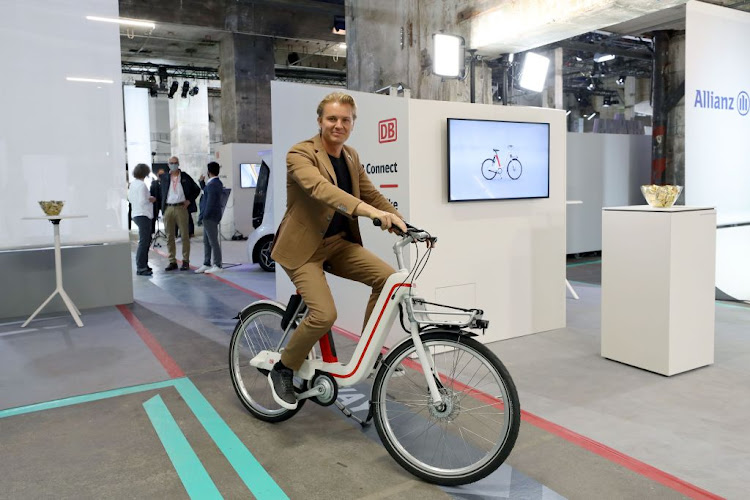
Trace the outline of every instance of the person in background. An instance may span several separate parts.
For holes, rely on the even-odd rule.
[[[221,203],[223,190],[223,184],[219,178],[220,166],[217,162],[210,162],[207,167],[208,175],[208,182],[202,174],[198,181],[203,191],[200,202],[200,209],[199,224],[202,223],[204,230],[203,236],[204,250],[204,261],[202,266],[197,269],[195,273],[222,273],[222,255],[219,240],[219,226],[222,215],[222,207]]]
[[[160,193],[160,180],[161,176],[167,172],[163,167],[159,167],[155,175],[157,177],[151,182],[150,189],[150,195],[154,197],[156,201],[153,205],[152,234],[155,234],[157,231],[157,223],[159,212],[161,206]]]
[[[178,269],[176,258],[176,227],[179,226],[182,236],[182,253],[183,261],[180,270],[189,270],[190,248],[190,239],[184,235],[189,235],[189,209],[195,206],[195,201],[200,193],[200,188],[189,174],[180,170],[178,158],[173,156],[168,160],[169,174],[163,175],[160,179],[161,206],[167,239],[169,264],[164,270],[169,271]]]
[[[149,175],[150,169],[147,165],[140,163],[134,168],[133,172],[134,180],[130,184],[128,191],[128,198],[132,207],[132,219],[138,227],[139,233],[139,240],[135,258],[137,275],[142,276],[149,276],[153,274],[152,270],[148,265],[148,252],[151,241],[151,231],[153,215],[153,204],[156,198],[150,195],[149,191],[144,181],[145,177]]]

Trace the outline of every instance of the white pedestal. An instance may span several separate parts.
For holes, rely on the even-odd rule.
[[[714,307],[716,236],[716,213],[713,208],[693,207],[674,207],[667,209],[654,209],[646,205],[640,206],[603,208],[602,228],[602,306],[601,353],[603,357],[669,376],[714,363]]]

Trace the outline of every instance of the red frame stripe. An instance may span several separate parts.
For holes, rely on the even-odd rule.
[[[383,306],[379,314],[376,322],[368,338],[365,346],[356,365],[352,371],[346,375],[342,375],[331,373],[332,376],[338,378],[349,378],[357,371],[368,349],[378,325],[380,322],[387,306],[393,295],[395,289],[402,287],[410,288],[413,285],[404,283],[398,283],[393,285]]]
[[[398,188],[398,184],[382,184],[381,183],[380,188]]]
[[[167,372],[171,378],[180,378],[185,376],[184,372],[177,363],[164,349],[150,332],[126,305],[117,305],[116,307],[130,324],[139,336],[148,347]]]

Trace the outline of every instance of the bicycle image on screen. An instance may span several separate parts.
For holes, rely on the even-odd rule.
[[[494,153],[493,157],[484,160],[481,167],[481,171],[484,178],[488,180],[493,180],[495,177],[502,178],[502,164],[498,153],[499,149],[493,149]],[[522,165],[517,155],[513,153],[513,145],[508,145],[508,160],[505,169],[510,179],[517,180],[522,175]]]
[[[365,428],[372,420],[384,446],[395,461],[412,474],[426,481],[443,485],[461,485],[482,479],[496,470],[510,454],[518,435],[521,415],[518,394],[511,376],[497,355],[476,339],[489,325],[482,310],[428,302],[415,294],[416,279],[425,267],[438,239],[425,231],[409,225],[393,247],[399,269],[387,281],[351,358],[347,363],[339,363],[331,332],[324,336],[295,374],[296,410],[285,409],[274,400],[267,378],[291,334],[309,311],[299,295],[293,295],[288,304],[267,300],[256,301],[241,310],[230,344],[229,361],[232,381],[239,399],[255,418],[271,423],[284,421],[295,415],[307,400],[322,406],[334,405]],[[350,387],[367,379],[373,375],[368,416],[363,421],[337,399],[339,387]],[[406,334],[403,340],[386,351],[383,347],[394,321],[399,321]],[[427,249],[409,270],[405,264],[404,247],[425,243]]]

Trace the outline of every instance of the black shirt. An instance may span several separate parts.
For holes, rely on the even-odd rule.
[[[337,187],[352,195],[352,183],[351,176],[342,152],[342,156],[338,158],[328,155],[334,169],[337,181],[336,183]],[[329,225],[324,237],[330,237],[343,231],[347,233],[345,237],[349,238],[349,230],[348,217],[342,214],[337,211],[334,215]]]

